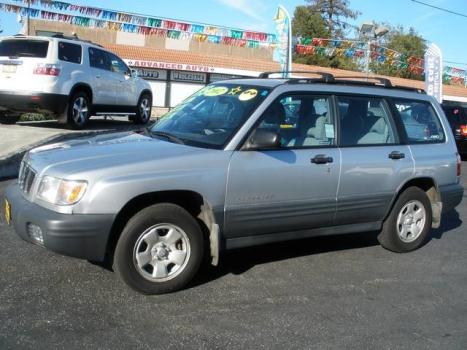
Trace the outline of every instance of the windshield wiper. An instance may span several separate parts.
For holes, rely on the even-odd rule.
[[[174,135],[166,132],[160,131],[155,131],[148,128],[147,127],[147,132],[152,135],[163,137],[167,138],[169,141],[179,144],[185,144],[185,142],[181,139]]]

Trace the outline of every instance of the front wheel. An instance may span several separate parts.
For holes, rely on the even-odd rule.
[[[68,124],[74,129],[83,129],[86,125],[90,117],[91,109],[91,105],[90,100],[88,96],[85,92],[76,92],[70,99],[67,112],[68,116]]]
[[[203,235],[200,227],[196,220],[185,209],[173,204],[165,203],[153,205],[144,209],[131,218],[125,227],[117,243],[114,258],[114,268],[125,282],[132,288],[144,294],[161,294],[176,291],[187,285],[192,279],[198,270],[203,257]]]
[[[423,245],[431,228],[432,220],[431,202],[424,191],[417,187],[409,187],[400,195],[393,207],[390,214],[384,222],[382,231],[378,236],[378,240],[383,247],[394,252],[406,252],[414,250]]]
[[[152,104],[152,99],[150,95],[148,94],[143,94],[138,101],[137,109],[135,117],[133,118],[133,122],[136,124],[145,124],[149,122],[151,116]]]

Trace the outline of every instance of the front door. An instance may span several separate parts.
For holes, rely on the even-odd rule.
[[[384,99],[358,96],[337,96],[340,125],[340,144],[342,160],[341,178],[338,193],[338,199],[336,219],[336,225],[366,223],[378,227],[385,216],[399,187],[412,177],[414,166],[409,146],[401,144],[396,125],[391,115],[389,106]]]
[[[330,106],[330,97],[318,95],[302,94],[284,95],[278,98],[264,113],[255,129],[266,129],[277,132],[281,138],[281,146],[276,149],[238,150],[232,156],[229,169],[226,196],[224,232],[227,238],[287,232],[333,225],[336,208],[336,195],[339,176],[340,154],[335,145],[334,122]]]
[[[107,110],[110,107],[114,106],[116,102],[116,92],[118,85],[118,81],[115,77],[113,72],[111,72],[111,63],[107,52],[93,47],[88,48],[90,68],[93,81],[93,105],[99,109]]]
[[[137,94],[135,80],[131,75],[131,72],[127,65],[118,57],[112,53],[108,53],[110,58],[112,75],[116,82],[116,105],[121,106],[134,107],[137,105],[137,101],[139,97]]]

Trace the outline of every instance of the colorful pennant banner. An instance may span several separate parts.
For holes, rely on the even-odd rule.
[[[252,31],[246,31],[218,26],[208,25],[177,21],[154,17],[148,17],[124,12],[112,11],[94,7],[77,5],[65,2],[49,0],[29,0],[30,5],[37,6],[43,8],[61,11],[74,12],[79,13],[87,17],[114,22],[119,22],[131,24],[140,27],[158,28],[168,30],[175,30],[177,31],[202,34],[221,37],[229,37],[234,39],[264,43],[275,44],[277,41],[276,35],[268,33]],[[28,0],[12,0],[18,3],[28,4]],[[41,11],[36,9],[34,11]]]
[[[139,25],[130,23],[117,22],[106,19],[99,19],[87,17],[42,10],[4,3],[0,3],[0,11],[16,13],[22,16],[29,16],[33,18],[64,22],[84,27],[89,27],[149,35],[158,35],[174,39],[195,40],[199,42],[205,42],[251,48],[267,48],[274,47],[276,43],[241,38],[239,31],[229,32],[235,36],[233,37],[206,34],[199,28],[195,28],[198,32],[183,31],[180,29],[189,29],[185,26],[172,22],[169,24],[165,24],[166,28]],[[82,12],[87,13],[82,8]],[[213,30],[210,32],[219,32]],[[252,37],[250,34],[246,37]]]
[[[317,38],[303,38],[299,37],[295,46],[295,52],[299,55],[313,55],[347,57],[357,59],[364,59],[368,43],[359,41]],[[388,63],[399,69],[405,70],[418,75],[423,75],[424,71],[424,59],[414,56],[409,56],[381,46],[370,44],[370,59],[379,63]],[[467,86],[467,71],[459,68],[444,66],[443,82],[450,84],[455,84]]]

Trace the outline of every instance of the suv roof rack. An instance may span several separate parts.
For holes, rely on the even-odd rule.
[[[59,38],[69,40],[79,41],[95,45],[101,47],[103,47],[102,46],[89,40],[80,39],[76,34],[75,34],[71,36],[67,36],[62,33],[57,33],[53,35],[50,37],[55,38]]]
[[[260,79],[268,78],[272,74],[291,73],[320,75],[320,78],[288,78],[287,84],[308,83],[326,83],[333,84],[354,85],[378,87],[397,89],[410,91],[420,93],[425,93],[424,89],[397,85],[393,85],[391,81],[387,78],[374,76],[368,77],[357,75],[341,76],[337,77],[332,74],[318,71],[275,71],[271,72],[264,72],[259,75]]]
[[[325,82],[330,82],[334,80],[334,76],[332,74],[318,71],[267,71],[269,72],[264,72],[259,75],[259,79],[264,79],[269,78],[270,75],[275,74],[293,73],[304,74],[313,74],[321,76],[321,78],[319,78]],[[317,79],[315,78],[285,78],[288,79]]]

